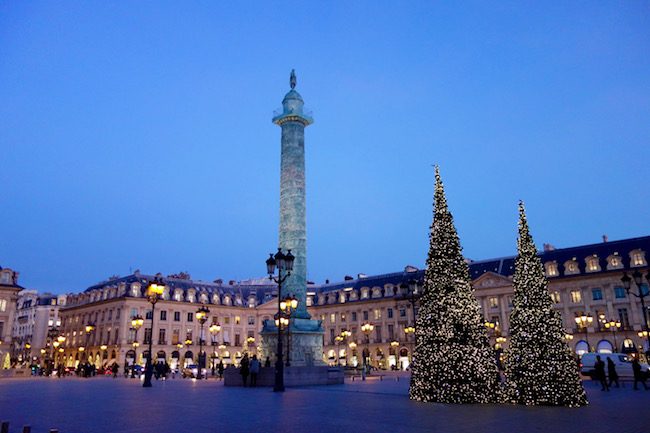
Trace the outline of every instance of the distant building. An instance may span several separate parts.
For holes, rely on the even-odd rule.
[[[41,349],[50,351],[48,336],[48,330],[60,326],[59,308],[65,305],[66,295],[56,295],[49,293],[38,294],[37,290],[22,290],[18,295],[12,333],[13,346],[12,350],[14,358],[20,363],[28,363],[34,357],[41,358]]]
[[[16,302],[19,292],[24,288],[18,285],[18,277],[19,273],[8,268],[4,268],[0,267],[0,369],[6,368],[10,365],[12,340],[12,329],[16,308]]]
[[[153,359],[167,360],[174,368],[197,362],[200,327],[193,315],[202,303],[210,308],[209,320],[204,327],[203,340],[209,362],[237,363],[244,352],[255,350],[263,320],[271,318],[277,309],[276,297],[277,287],[266,279],[224,283],[219,280],[212,283],[168,277],[163,298],[156,306],[156,317],[153,331],[147,319],[136,337],[140,347],[133,347],[135,333],[131,328],[131,317],[138,313],[149,320],[151,307],[143,294],[154,276],[137,273],[91,286],[82,293],[68,296],[67,305],[61,309],[61,330],[66,339],[58,360],[71,366],[83,359],[90,359],[100,366],[113,362],[124,363],[141,362],[146,344],[153,335]],[[547,248],[539,253],[548,279],[550,294],[562,316],[571,348],[579,354],[587,350],[587,340],[591,348],[600,352],[646,350],[646,339],[637,335],[644,327],[644,313],[637,298],[627,294],[621,283],[622,274],[639,270],[646,274],[648,270],[646,254],[650,249],[650,236],[567,248]],[[371,363],[379,368],[408,367],[413,349],[413,334],[404,331],[414,325],[414,309],[403,286],[412,280],[422,283],[424,271],[408,265],[404,271],[374,276],[359,274],[357,278],[347,277],[341,282],[307,286],[307,306],[312,317],[322,320],[324,331],[324,360],[331,364],[355,365],[361,362],[363,350],[367,351]],[[509,314],[512,309],[514,256],[503,258],[468,262],[475,292],[487,322],[492,324],[488,331],[494,348],[507,347],[509,334]],[[590,313],[594,320],[585,327],[576,324],[575,316]],[[363,323],[371,323],[375,327],[368,336],[360,331]],[[208,332],[211,323],[220,323],[221,331],[214,336]],[[85,334],[84,327],[91,322],[96,328],[91,334]],[[610,320],[620,322],[621,328],[604,326]],[[339,338],[343,330],[350,331],[350,336]],[[641,290],[648,290],[646,279]]]

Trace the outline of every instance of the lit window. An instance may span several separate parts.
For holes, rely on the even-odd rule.
[[[572,260],[566,261],[564,266],[565,268],[565,274],[567,275],[578,274],[579,272],[578,264],[574,257],[574,259]]]
[[[336,321],[336,313],[331,313],[330,316],[330,321],[331,323],[335,323]]]
[[[235,316],[235,324],[238,324],[236,325],[240,324],[240,316]]]
[[[598,257],[594,255],[585,259],[586,261],[586,268],[587,272],[595,272],[600,271],[600,267]]]
[[[552,292],[551,293],[551,297],[553,301],[553,302],[557,304],[561,302],[561,296],[559,291],[554,291]]]
[[[608,264],[607,267],[608,270],[613,269],[618,269],[623,267],[622,265],[622,261],[618,253],[614,253],[614,254],[609,256],[607,259]]]
[[[581,295],[581,291],[579,290],[574,290],[570,292],[571,294],[571,299],[573,303],[580,303],[582,302]]]
[[[644,252],[640,250],[635,250],[630,253],[632,266],[644,266],[646,263],[645,256],[645,252]]]
[[[255,317],[253,316],[248,316],[248,325],[254,325],[255,323]]]
[[[553,261],[554,262],[549,262],[545,263],[546,275],[546,276],[551,277],[556,276],[559,274],[558,269],[557,262]]]
[[[498,308],[498,298],[496,297],[490,297],[489,300],[489,304],[490,308]]]
[[[374,319],[377,320],[381,319],[382,315],[382,313],[381,309],[374,309]]]

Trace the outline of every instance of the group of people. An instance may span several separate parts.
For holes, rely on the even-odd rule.
[[[607,359],[607,367],[600,356],[596,356],[596,361],[594,367],[593,379],[600,381],[602,391],[609,391],[613,384],[615,384],[616,388],[619,388],[619,376],[616,370],[616,365],[609,356]],[[649,389],[646,383],[647,377],[647,373],[642,371],[642,370],[639,360],[635,357],[632,362],[632,367],[634,379],[634,390],[638,390],[638,385],[640,382],[647,391]]]
[[[250,387],[257,387],[257,381],[259,373],[261,368],[261,364],[256,355],[254,355],[249,360],[248,354],[245,354],[241,360],[240,365],[240,373],[242,377],[243,384],[244,388],[248,386],[248,378],[250,375]],[[271,363],[269,357],[267,357],[264,364],[265,367],[270,367]]]

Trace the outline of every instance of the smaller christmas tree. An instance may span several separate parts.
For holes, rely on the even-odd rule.
[[[523,202],[519,203],[519,226],[518,249],[513,280],[514,291],[513,308],[510,317],[510,343],[506,356],[507,397],[510,402],[529,405],[547,405],[577,407],[587,404],[586,395],[579,376],[577,364],[565,340],[565,333],[560,315],[553,307],[542,265],[529,230]]]

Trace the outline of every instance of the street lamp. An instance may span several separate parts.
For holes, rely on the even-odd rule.
[[[648,314],[645,305],[645,297],[650,295],[650,290],[643,291],[641,287],[643,283],[643,276],[638,269],[633,273],[631,279],[625,272],[621,280],[627,293],[632,295],[640,299],[646,334],[647,343],[647,352],[650,352],[650,329],[648,323]],[[631,282],[633,279],[637,287],[637,293],[631,292]],[[650,281],[650,270],[645,276],[649,283]]]
[[[143,387],[152,387],[152,383],[151,380],[153,375],[152,354],[152,346],[155,315],[155,305],[163,294],[164,292],[165,285],[161,274],[160,273],[155,276],[153,281],[149,285],[147,289],[147,300],[152,304],[151,317],[151,334],[149,340],[149,347],[145,367],[145,376],[143,384]]]
[[[199,353],[199,357],[198,380],[202,379],[202,370],[204,362],[204,357],[202,352],[203,340],[203,331],[204,325],[207,320],[207,315],[209,314],[209,310],[204,304],[196,311],[195,315],[200,325],[199,346],[200,344]]]
[[[593,316],[590,314],[583,314],[578,316],[574,319],[576,323],[584,329],[585,336],[585,340],[588,347],[588,352],[592,351],[591,350],[588,340],[588,330],[587,325],[592,323],[593,321]]]
[[[274,257],[272,253],[266,261],[267,271],[270,279],[278,284],[278,312],[276,322],[278,328],[275,375],[274,392],[283,392],[285,388],[284,385],[284,374],[282,338],[282,294],[281,290],[282,284],[291,274],[295,257],[291,254],[291,250],[288,250],[287,255],[283,254],[281,248],[280,247]],[[278,276],[274,277],[277,266]]]
[[[293,296],[289,296],[281,301],[280,306],[281,310],[286,314],[287,322],[287,357],[286,361],[285,366],[290,367],[290,359],[291,329],[290,325],[291,321],[291,315],[298,305],[298,300]]]
[[[131,367],[131,378],[135,378],[135,366],[137,358],[137,351],[138,343],[137,338],[138,330],[143,326],[144,322],[143,317],[138,314],[132,317],[131,323],[132,327],[135,331],[135,334],[133,344],[133,351],[134,353],[133,364]]]
[[[221,330],[221,326],[218,322],[214,322],[209,328],[209,331],[213,337],[212,340],[212,344],[213,346],[217,345],[217,341],[216,337]]]
[[[85,344],[86,347],[89,346],[89,340],[90,336],[94,331],[96,328],[94,324],[92,323],[88,323],[85,327],[85,331],[86,335]],[[86,355],[84,357],[87,361],[87,355]]]
[[[369,323],[364,323],[361,327],[362,332],[366,335],[366,346],[368,358],[370,356],[369,345],[370,341],[369,336],[374,329],[374,325]],[[366,380],[367,359],[365,351],[363,354],[363,361],[362,380]]]
[[[605,321],[604,326],[607,329],[611,330],[613,333],[615,352],[619,351],[617,343],[616,332],[621,327],[621,323],[620,321],[612,320],[608,320],[610,321]]]

